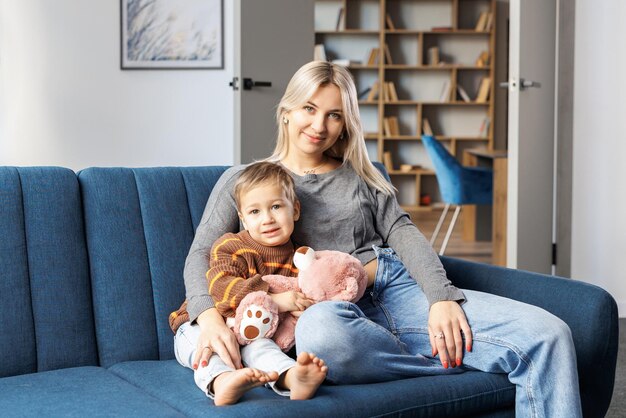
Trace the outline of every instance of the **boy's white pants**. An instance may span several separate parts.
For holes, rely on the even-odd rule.
[[[284,354],[272,339],[261,338],[248,345],[241,346],[241,355],[244,366],[261,370],[265,372],[276,371],[279,376],[295,365],[295,360]],[[193,361],[196,353],[197,343],[200,333],[200,326],[186,322],[180,326],[174,338],[174,350],[177,361],[183,366],[193,370]],[[217,354],[212,354],[206,367],[199,366],[194,372],[194,379],[197,386],[213,400],[214,395],[210,389],[212,381],[221,373],[235,370],[225,364]],[[289,396],[290,391],[274,387],[276,382],[271,382],[267,384],[278,394],[284,396]]]

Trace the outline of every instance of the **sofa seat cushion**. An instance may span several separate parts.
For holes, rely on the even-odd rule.
[[[471,415],[501,409],[509,410],[508,415],[513,417],[514,411],[509,409],[514,403],[515,387],[509,383],[506,376],[476,372],[467,372],[457,375],[421,377],[377,384],[340,386],[323,385],[313,400],[292,402],[263,387],[257,388],[247,393],[238,404],[228,407],[214,407],[212,402],[195,385],[191,371],[182,367],[174,360],[162,361],[140,361],[119,363],[109,368],[111,372],[190,417],[210,416],[255,417],[296,417],[300,418],[326,416],[361,417],[399,414],[419,417]]]
[[[76,417],[111,416],[135,416],[172,417],[183,416],[179,412],[111,373],[103,368],[88,366],[7,377],[0,379],[0,411],[8,416],[32,417],[51,416]]]

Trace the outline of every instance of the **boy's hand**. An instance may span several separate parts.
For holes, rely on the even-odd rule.
[[[313,304],[314,304],[314,301],[305,297],[304,293],[293,291],[288,291],[280,293],[274,294],[270,293],[269,295],[276,304],[278,308],[279,313],[286,312],[298,311],[302,311]]]

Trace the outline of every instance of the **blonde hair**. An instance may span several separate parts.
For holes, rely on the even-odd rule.
[[[291,79],[281,100],[278,105],[276,116],[278,128],[277,142],[273,153],[267,160],[272,161],[280,161],[287,156],[289,149],[289,141],[287,127],[282,121],[285,114],[304,105],[315,93],[319,87],[332,84],[338,87],[341,95],[342,103],[342,111],[345,123],[343,131],[339,138],[333,146],[325,152],[328,156],[342,160],[344,164],[349,162],[358,175],[369,185],[386,194],[393,194],[395,189],[373,165],[369,159],[365,143],[358,104],[356,88],[350,72],[344,67],[323,61],[312,61],[299,68]]]
[[[241,211],[241,196],[253,189],[268,184],[276,184],[284,190],[286,196],[291,202],[295,206],[298,200],[296,194],[294,181],[287,171],[280,165],[272,162],[264,161],[252,163],[242,171],[235,184],[234,191],[237,208]]]

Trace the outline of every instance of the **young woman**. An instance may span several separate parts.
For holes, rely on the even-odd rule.
[[[575,352],[569,328],[558,318],[539,308],[489,294],[455,288],[449,281],[437,256],[425,238],[400,208],[390,185],[373,166],[367,157],[354,83],[347,69],[327,62],[314,61],[301,67],[292,78],[277,109],[278,136],[276,148],[269,160],[279,162],[291,172],[301,204],[301,219],[293,234],[294,242],[315,248],[345,251],[361,260],[370,276],[368,292],[358,303],[326,302],[313,305],[301,314],[296,331],[296,350],[313,353],[324,359],[328,367],[328,379],[336,383],[363,383],[384,381],[414,376],[460,372],[465,368],[507,374],[516,387],[516,415],[527,417],[562,416],[581,417]],[[225,362],[241,368],[238,343],[216,310],[208,294],[205,276],[208,267],[206,255],[215,239],[226,232],[238,232],[239,226],[235,202],[229,191],[241,168],[235,167],[225,173],[213,190],[186,262],[185,281],[191,322],[200,329],[192,366],[198,372],[211,354],[216,352]],[[320,322],[324,324],[324,333],[318,332]]]

